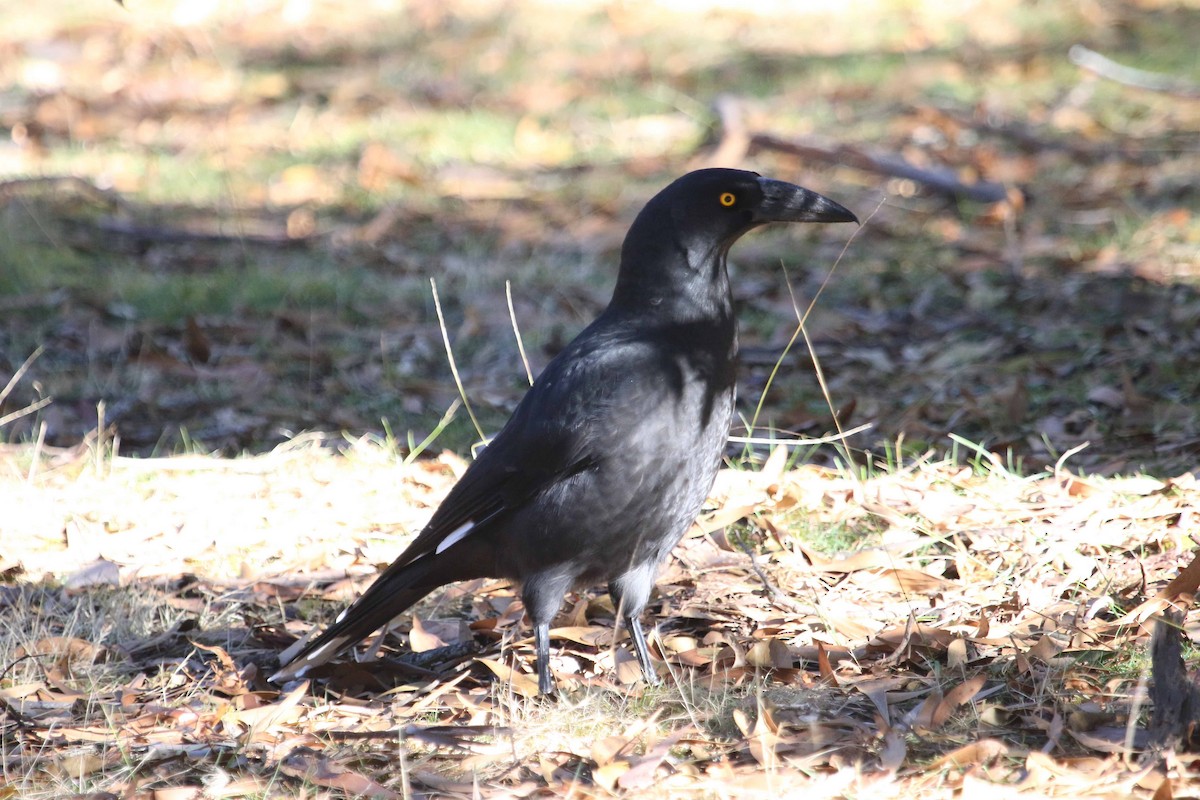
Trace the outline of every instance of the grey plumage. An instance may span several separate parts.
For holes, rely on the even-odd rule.
[[[729,429],[734,401],[737,334],[725,254],[741,234],[772,221],[856,221],[852,213],[814,192],[742,171],[712,169],[690,173],[671,184],[648,203],[632,225],[623,246],[617,284],[609,306],[547,366],[504,427],[461,478],[412,544],[328,630],[305,646],[270,679],[277,682],[297,677],[366,637],[434,589],[451,582],[483,577],[505,577],[521,582],[523,602],[534,625],[540,692],[553,691],[548,662],[548,626],[568,590],[606,582],[629,630],[646,679],[656,680],[639,620],[660,565],[694,519],[713,483]]]

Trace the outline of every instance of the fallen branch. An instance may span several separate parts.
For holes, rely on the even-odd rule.
[[[153,245],[198,243],[218,245],[222,244],[253,245],[278,248],[303,247],[320,238],[320,234],[301,236],[241,233],[237,234],[225,234],[127,222],[115,219],[102,219],[95,222],[76,220],[77,225],[91,227],[108,236],[129,240],[140,246]]]
[[[16,178],[0,181],[0,202],[9,200],[15,197],[44,194],[52,194],[84,196],[89,199],[111,208],[123,208],[126,204],[117,192],[99,187],[84,178],[68,175],[48,175]]]
[[[999,183],[983,181],[965,184],[950,168],[921,168],[896,155],[871,153],[851,145],[834,145],[807,139],[786,139],[769,134],[751,132],[747,128],[737,99],[726,95],[720,97],[714,105],[718,136],[716,146],[704,156],[694,160],[693,167],[737,164],[747,155],[757,150],[771,150],[823,162],[849,166],[868,172],[915,181],[935,192],[959,199],[985,203],[1001,202],[1008,198],[1008,187]]]
[[[921,168],[895,155],[870,153],[850,145],[830,145],[808,140],[789,140],[766,134],[753,134],[750,139],[750,151],[764,149],[796,155],[804,158],[853,167],[867,172],[916,181],[935,192],[959,199],[985,203],[1000,202],[1008,198],[1008,187],[1000,183],[985,181],[965,184],[948,168]]]
[[[1155,622],[1151,645],[1152,678],[1149,694],[1153,707],[1149,728],[1151,741],[1157,748],[1180,748],[1194,753],[1197,743],[1197,732],[1200,728],[1200,690],[1197,686],[1195,677],[1189,674],[1182,652],[1185,636],[1183,631],[1184,613],[1169,610]]]
[[[1132,163],[1149,165],[1161,162],[1163,158],[1162,153],[1147,149],[1147,142],[1134,142],[1132,148],[1123,142],[1118,144],[1095,143],[1061,139],[1046,135],[1026,123],[1019,121],[999,121],[988,119],[978,119],[968,114],[950,108],[936,107],[936,112],[955,124],[965,126],[985,135],[993,135],[1009,140],[1024,152],[1035,154],[1047,152],[1062,152],[1079,162],[1090,163],[1115,158]],[[928,110],[927,106],[912,111]]]
[[[1069,60],[1078,67],[1106,79],[1131,87],[1144,90],[1158,92],[1191,99],[1200,99],[1200,87],[1172,76],[1125,66],[1081,45],[1077,44],[1071,47],[1068,53]]]

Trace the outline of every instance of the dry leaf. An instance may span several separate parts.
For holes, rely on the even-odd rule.
[[[772,638],[758,641],[746,651],[746,660],[749,665],[764,669],[783,669],[793,667],[793,658],[786,644],[778,639]]]
[[[913,726],[915,730],[924,733],[934,731],[940,726],[937,720],[938,709],[943,705],[943,695],[939,689],[935,689],[923,702],[917,711],[913,719]]]
[[[629,762],[621,760],[608,763],[598,767],[592,772],[593,778],[597,784],[603,787],[609,791],[615,791],[619,778],[627,772],[631,766]]]
[[[272,704],[244,710],[231,709],[222,720],[223,725],[237,724],[246,728],[241,737],[245,743],[272,742],[278,733],[286,733],[288,726],[293,726],[305,711],[299,704],[300,700],[306,695],[309,685],[309,681],[301,681],[296,687]]]
[[[613,642],[614,631],[610,628],[597,626],[574,626],[553,628],[549,631],[551,639],[567,640],[588,646],[600,648],[611,646]]]
[[[76,753],[55,757],[55,764],[63,777],[75,781],[81,781],[88,776],[105,769],[107,765],[106,761],[101,755],[94,753]]]
[[[641,666],[634,655],[625,649],[616,649],[614,653],[616,677],[618,683],[627,686],[639,683],[643,677]]]
[[[1005,756],[1008,752],[1008,748],[1003,742],[993,739],[983,739],[960,747],[937,759],[930,765],[932,769],[940,769],[959,768],[977,765],[985,765]]]
[[[966,637],[957,637],[951,641],[947,647],[946,662],[947,670],[950,671],[958,670],[964,667],[968,660],[968,645]]]
[[[858,585],[867,589],[917,594],[934,594],[943,590],[952,582],[917,570],[907,569],[885,569],[880,571],[870,570],[856,572],[851,579]]]
[[[592,759],[597,765],[602,766],[611,762],[631,744],[631,738],[624,736],[613,735],[596,740],[591,747],[590,754]]]
[[[1035,658],[1044,663],[1048,663],[1063,651],[1064,646],[1056,641],[1051,635],[1045,634],[1034,645],[1025,652],[1030,657]]]
[[[880,765],[885,771],[893,773],[900,769],[907,755],[907,746],[906,737],[902,731],[894,728],[889,728],[884,735],[883,741],[884,745],[879,754]]]
[[[324,787],[338,790],[352,796],[384,798],[390,800],[401,796],[365,776],[338,766],[328,759],[320,756],[307,748],[296,748],[281,761],[279,767],[284,773]]]
[[[46,656],[65,660],[68,665],[74,662],[85,664],[92,664],[108,660],[109,652],[106,648],[75,637],[56,636],[42,638],[27,647],[23,645],[16,648],[14,658],[20,659],[29,656]]]
[[[490,670],[515,693],[524,697],[535,697],[539,695],[537,679],[516,671],[500,662],[491,659],[477,658],[477,662],[482,664]]]
[[[1173,800],[1175,796],[1171,779],[1165,776],[1155,789],[1153,794],[1150,800]]]
[[[817,651],[818,670],[822,680],[830,685],[837,686],[837,678],[831,665],[828,652],[823,642],[816,641]]]
[[[464,624],[463,620],[432,620],[422,621],[415,614],[412,618],[412,625],[409,635],[409,645],[413,652],[424,652],[447,646],[462,641]]]
[[[120,586],[120,567],[111,561],[102,558],[68,576],[63,584],[65,590],[69,593],[78,593],[97,586]]]
[[[619,777],[617,783],[620,788],[626,791],[632,791],[649,787],[653,784],[659,767],[667,758],[671,749],[684,737],[693,733],[693,729],[683,727],[657,743],[642,756],[633,760],[631,764],[631,768]]]
[[[952,688],[943,698],[942,698],[932,716],[931,729],[939,729],[947,722],[955,710],[960,706],[970,701],[983,687],[986,681],[986,676],[978,675]]]
[[[1200,552],[1196,552],[1188,564],[1159,594],[1159,598],[1173,601],[1180,595],[1186,594],[1195,595],[1200,588]]]

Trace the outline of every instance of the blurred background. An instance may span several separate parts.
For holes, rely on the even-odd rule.
[[[1200,2],[1157,0],[847,0],[816,2],[438,0],[181,2],[154,0],[0,3],[0,377],[0,439],[65,447],[116,434],[123,454],[263,451],[304,430],[393,437],[402,449],[427,437],[457,398],[428,283],[435,278],[464,387],[487,433],[495,430],[528,386],[512,324],[516,320],[534,373],[607,303],[623,233],[643,202],[677,175],[700,166],[742,167],[809,186],[855,210],[864,225],[772,229],[744,239],[731,255],[744,352],[739,413],[761,435],[818,435],[870,423],[850,440],[854,459],[906,457],[976,443],[1033,470],[1084,444],[1071,463],[1087,471],[1176,473],[1193,467],[1200,449],[1200,197]],[[461,411],[434,444],[463,451],[478,435]],[[821,294],[804,325],[829,386],[827,402],[797,327],[797,313]],[[830,448],[802,454],[819,462],[842,457]]]

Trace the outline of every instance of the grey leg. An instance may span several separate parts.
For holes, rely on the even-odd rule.
[[[649,595],[650,583],[645,577],[653,573],[628,573],[609,583],[609,591],[615,605],[618,618],[623,621],[632,638],[635,652],[645,680],[648,684],[656,685],[660,682],[651,662],[645,637],[640,621],[640,614]]]
[[[625,622],[633,641],[635,650],[645,681],[651,685],[659,685],[661,682],[650,660],[646,639],[638,616],[626,616]]]
[[[534,631],[536,662],[536,667],[538,675],[538,686],[540,695],[552,695],[555,689],[555,684],[550,672],[549,661],[549,623],[537,623],[534,627]]]

